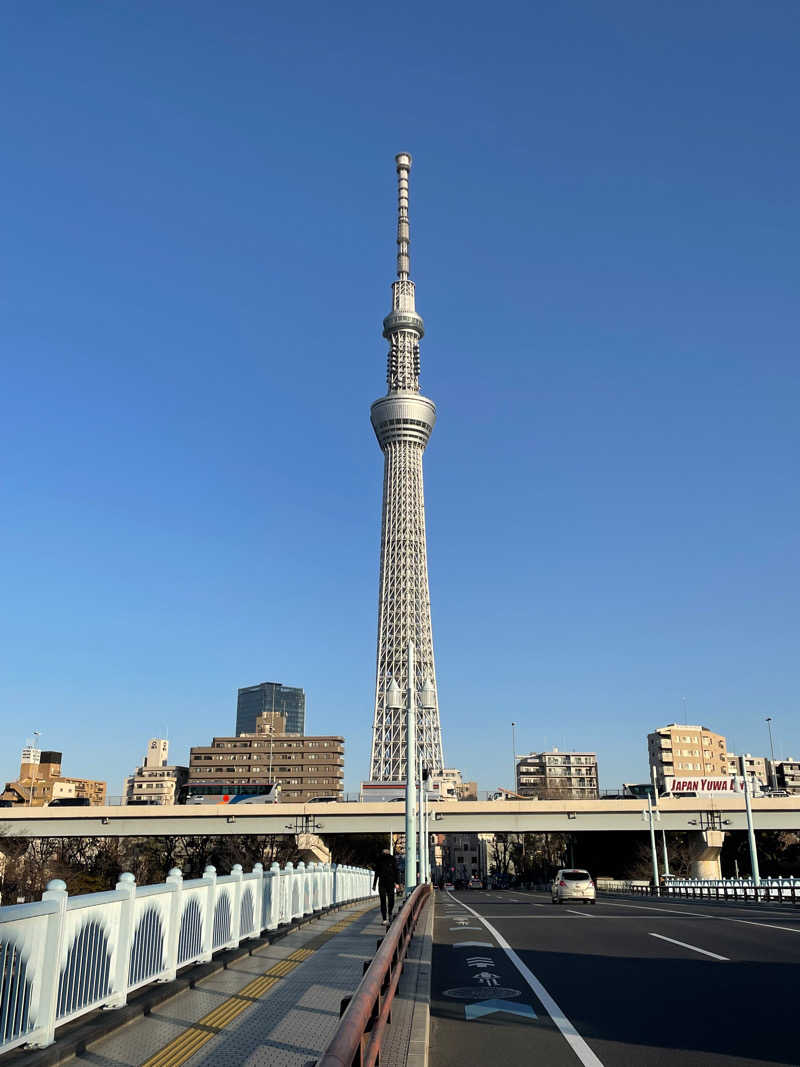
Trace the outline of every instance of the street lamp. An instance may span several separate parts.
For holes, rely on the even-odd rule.
[[[765,719],[768,726],[771,757],[771,772],[770,776],[772,780],[772,788],[777,788],[777,777],[775,763],[773,739],[771,723],[772,723],[772,717],[770,716]]]
[[[39,747],[39,739],[42,733],[38,730],[34,730],[34,750],[36,757],[33,761],[33,769],[31,779],[31,785],[28,803],[32,807],[37,772],[41,753]]]
[[[418,695],[415,686],[415,647],[413,641],[409,641],[407,669],[408,683],[406,691],[406,794],[405,817],[406,850],[405,865],[405,892],[409,895],[417,885],[417,852],[416,799],[415,795],[416,779],[416,705],[418,699],[421,709],[430,709],[436,706],[435,695],[432,683],[426,679]],[[385,694],[386,709],[401,710],[403,706],[403,693],[395,680],[391,679]],[[419,846],[422,851],[423,845],[421,840]],[[420,874],[423,868],[420,862]]]
[[[515,737],[516,722],[512,721],[511,725],[512,729],[512,754],[513,766],[511,788],[516,792],[518,791],[516,782],[517,770],[516,742]]]
[[[654,822],[660,820],[660,812],[653,809],[652,797],[648,791],[647,799],[648,807],[642,811],[642,818],[645,823],[649,821],[649,825],[651,844],[651,854],[653,874],[653,883],[656,893],[658,892],[659,880],[656,840]]]

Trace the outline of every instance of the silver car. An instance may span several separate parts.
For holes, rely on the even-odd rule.
[[[588,871],[580,869],[563,869],[558,871],[552,884],[552,900],[553,904],[559,904],[563,901],[584,901],[596,905],[596,887]]]

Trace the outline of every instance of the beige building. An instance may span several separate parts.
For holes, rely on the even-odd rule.
[[[746,777],[750,784],[756,783],[765,789],[773,786],[770,760],[764,757],[756,757],[749,754],[736,754],[728,752],[727,757],[727,769],[729,774],[738,777]]]
[[[188,767],[169,764],[168,757],[169,743],[167,739],[154,738],[149,741],[143,764],[130,776],[126,778],[123,799],[123,804],[173,805],[179,802],[182,787],[186,784],[188,777]]]
[[[595,752],[562,752],[555,748],[551,751],[518,756],[516,762],[516,788],[519,795],[525,797],[537,797],[541,799],[595,799],[599,797],[597,756]]]
[[[664,791],[666,778],[690,775],[710,777],[725,777],[729,773],[725,737],[699,725],[672,724],[658,729],[648,735],[648,756],[650,767],[656,770],[658,791]]]
[[[18,780],[6,783],[0,799],[9,800],[13,803],[37,806],[45,806],[55,799],[79,798],[88,799],[91,805],[104,805],[106,798],[106,782],[61,775],[62,753],[50,750],[41,750],[29,746],[23,749]]]
[[[191,794],[195,786],[205,791],[217,785],[221,793],[248,792],[248,787],[259,787],[275,783],[281,785],[280,800],[289,803],[301,803],[319,797],[342,797],[344,785],[344,738],[337,736],[320,736],[284,735],[283,730],[283,716],[278,713],[265,712],[257,717],[256,733],[243,733],[236,737],[214,737],[210,746],[191,747],[187,790]]]
[[[778,788],[785,789],[793,794],[800,794],[800,761],[789,758],[784,760],[776,761],[775,765],[776,779]]]

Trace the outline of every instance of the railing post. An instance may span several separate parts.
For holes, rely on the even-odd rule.
[[[265,894],[268,886],[269,898],[269,908],[264,917],[264,927],[269,930],[276,929],[280,921],[280,906],[281,892],[280,869],[278,862],[273,862],[264,876]]]
[[[48,882],[46,891],[42,896],[42,901],[55,901],[58,906],[57,911],[48,917],[44,963],[41,980],[39,1003],[39,1024],[30,1045],[38,1048],[45,1047],[53,1043],[56,1017],[66,910],[68,896],[65,881],[58,879]]]
[[[252,883],[255,895],[254,904],[253,932],[254,936],[259,936],[263,928],[263,897],[264,875],[262,863],[258,862],[254,864],[252,873],[256,876]]]
[[[301,918],[304,913],[304,906],[303,893],[305,882],[305,863],[300,861],[293,873],[293,879],[294,883],[292,897],[292,919]]]
[[[126,1005],[128,987],[131,951],[134,934],[136,884],[134,874],[126,872],[121,874],[115,888],[121,898],[116,948],[116,960],[108,1008],[117,1008]]]
[[[216,900],[216,868],[212,865],[208,865],[203,872],[203,879],[208,882],[204,912],[202,947],[202,954],[197,962],[207,962],[211,960],[213,953],[213,936],[214,916]]]
[[[294,866],[292,860],[285,863],[282,875],[281,916],[283,921],[287,922],[291,922],[293,917],[294,887],[295,881]]]
[[[181,869],[177,868],[171,868],[165,882],[171,889],[172,893],[168,912],[169,916],[167,933],[165,938],[166,952],[166,970],[160,981],[164,982],[174,980],[177,973],[177,964],[180,928],[182,915],[182,897],[183,881]]]
[[[231,924],[231,938],[230,943],[227,947],[235,948],[240,944],[242,888],[243,869],[241,864],[234,864],[231,871],[231,876],[233,880],[233,900]]]

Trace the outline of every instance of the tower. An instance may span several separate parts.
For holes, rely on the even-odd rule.
[[[423,319],[416,313],[414,284],[409,275],[409,245],[408,186],[411,156],[403,152],[395,157],[398,177],[397,277],[392,286],[392,309],[383,322],[383,335],[389,343],[387,366],[387,394],[371,405],[371,422],[384,456],[384,467],[375,703],[370,775],[372,781],[403,781],[406,773],[405,742],[406,729],[407,651],[409,641],[416,643],[415,678],[410,681],[417,694],[417,752],[420,766],[427,766],[433,775],[442,773],[443,761],[433,648],[426,546],[422,457],[436,419],[435,403],[420,394],[420,341],[424,334]]]

